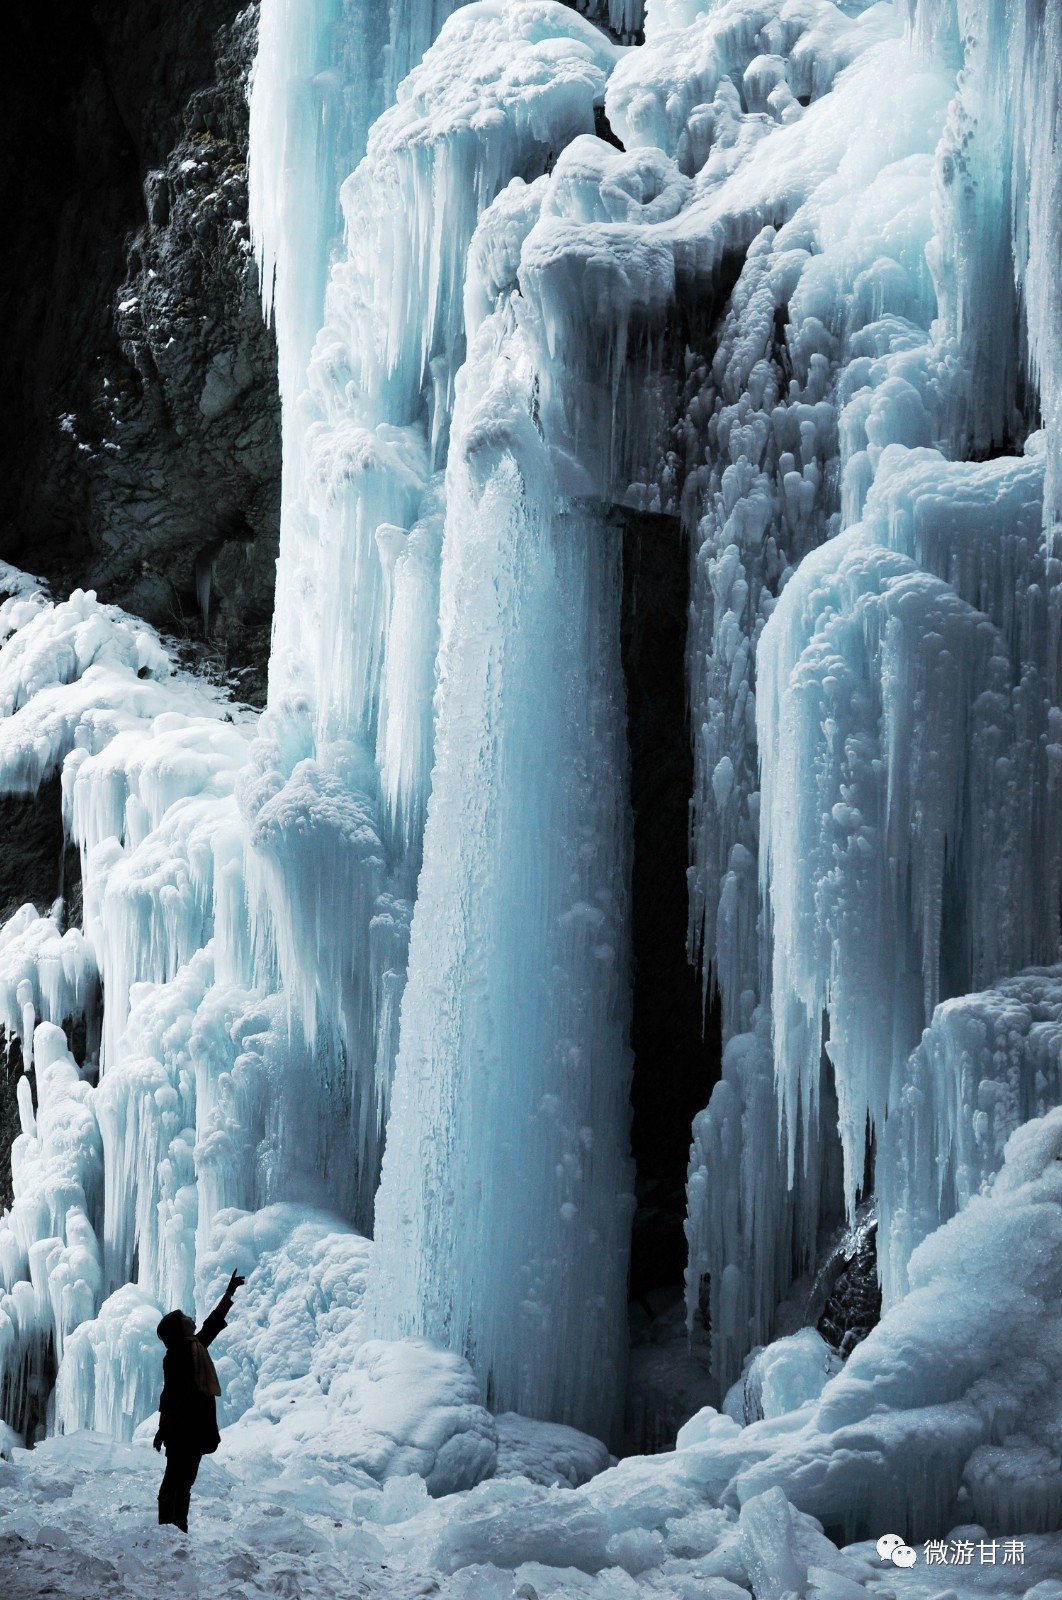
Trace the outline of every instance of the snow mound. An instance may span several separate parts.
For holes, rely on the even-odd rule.
[[[202,1259],[205,1281],[219,1294],[230,1269],[240,1270],[248,1278],[229,1325],[216,1342],[215,1359],[223,1391],[222,1418],[239,1420],[226,1433],[227,1447],[263,1471],[276,1470],[362,1484],[418,1475],[434,1496],[469,1488],[494,1470],[498,1438],[493,1419],[481,1404],[478,1384],[466,1361],[420,1340],[397,1343],[364,1339],[360,1315],[371,1245],[336,1220],[299,1205],[281,1204],[250,1214],[222,1211],[215,1222],[211,1251]]]

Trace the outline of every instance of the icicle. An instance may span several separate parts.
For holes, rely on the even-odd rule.
[[[688,1326],[692,1332],[695,1318],[707,1319],[711,1332],[712,1372],[721,1400],[740,1373],[747,1351],[769,1340],[774,1309],[785,1296],[794,1276],[813,1262],[820,1222],[840,1212],[829,1148],[833,1135],[827,1121],[809,1129],[809,1158],[790,1184],[779,1156],[779,1121],[769,1013],[760,1009],[755,1018],[755,1031],[734,1036],[725,1048],[722,1077],[705,1109],[694,1119],[688,1185],[686,1297]]]

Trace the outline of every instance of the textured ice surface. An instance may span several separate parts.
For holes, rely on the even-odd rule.
[[[495,1419],[499,1447],[493,1477],[522,1477],[538,1484],[577,1487],[608,1467],[610,1459],[607,1448],[601,1441],[560,1424],[543,1423],[516,1413],[501,1413]]]
[[[371,1228],[385,1121],[395,1150],[375,1211],[381,1237],[372,1326],[383,1335],[426,1333],[470,1355],[491,1399],[604,1428],[601,1393],[621,1364],[627,1199],[623,904],[626,865],[616,633],[616,554],[597,516],[556,518],[555,548],[535,548],[554,518],[552,467],[529,422],[534,371],[529,365],[515,393],[529,443],[506,459],[506,397],[474,412],[443,491],[456,378],[466,354],[465,261],[477,222],[510,179],[535,179],[577,133],[589,132],[617,51],[597,28],[555,3],[461,7],[418,63],[450,8],[391,8],[390,51],[415,69],[364,138],[365,158],[343,186],[344,245],[331,264],[314,351],[295,332],[311,276],[330,264],[319,246],[305,276],[282,209],[309,199],[276,179],[279,128],[289,128],[304,161],[336,159],[341,130],[283,110],[282,79],[307,73],[304,32],[286,52],[294,16],[274,7],[259,57],[255,108],[264,120],[257,221],[264,263],[274,260],[285,416],[285,496],[269,712],[239,797],[251,845],[247,869],[257,976],[281,987],[305,1045],[347,1089],[357,1221]],[[523,627],[505,615],[491,584],[511,558],[527,565],[505,602],[527,608]],[[514,507],[508,540],[491,556],[492,525],[521,478],[534,507]],[[421,1161],[426,1127],[452,1158],[442,1179]],[[511,1123],[515,1144],[504,1150],[484,1135],[484,1116]],[[544,891],[521,924],[529,872],[540,872]],[[476,764],[483,739],[499,739],[494,776]],[[572,1351],[576,1326],[586,1350],[562,1378],[559,1350]],[[497,474],[486,483],[485,430],[494,430]],[[511,292],[514,260],[479,315]],[[476,681],[496,653],[505,688]],[[497,1263],[478,1275],[464,1269],[478,1248]],[[427,909],[409,931],[413,888]],[[571,1305],[558,1288],[577,1279],[584,1287]],[[513,1169],[523,1176],[518,1207],[507,1187]],[[366,10],[371,55],[380,18]],[[425,823],[433,759],[435,816]],[[516,1351],[519,1328],[535,1330],[529,1347]],[[588,703],[580,690],[589,672],[598,686]],[[464,1235],[475,1210],[480,1242]],[[417,1064],[431,1051],[433,1082]]]
[[[763,1350],[751,1353],[742,1376],[727,1394],[723,1410],[741,1424],[781,1416],[819,1398],[828,1379],[841,1370],[844,1361],[814,1328],[806,1327],[794,1334],[777,1340]]]
[[[1062,973],[1057,968],[1026,971],[986,991],[942,1003],[908,1062],[901,1091],[884,1125],[878,1172],[878,1192],[881,1220],[877,1246],[886,1303],[897,1300],[907,1289],[907,1263],[915,1246],[976,1194],[983,1192],[999,1169],[1007,1139],[1018,1127],[1062,1102]]]
[[[310,1595],[342,1600],[354,1594],[389,1600],[432,1594],[448,1600],[573,1600],[637,1600],[660,1594],[680,1600],[779,1600],[786,1594],[829,1600],[888,1594],[907,1600],[950,1594],[958,1600],[1058,1600],[1059,1536],[1024,1536],[1022,1564],[979,1566],[975,1552],[986,1530],[969,1523],[944,1532],[974,1540],[975,1562],[940,1573],[923,1562],[909,1571],[882,1565],[873,1540],[840,1550],[777,1489],[749,1498],[740,1512],[714,1507],[705,1495],[697,1448],[622,1463],[581,1489],[550,1489],[513,1481],[482,1484],[470,1494],[430,1501],[419,1478],[390,1479],[382,1488],[267,1472],[223,1449],[203,1463],[193,1496],[191,1539],[154,1525],[159,1462],[147,1443],[119,1444],[102,1434],[86,1432],[53,1440],[0,1466],[0,1551],[26,1596],[57,1589],[77,1600],[95,1600],[102,1591],[153,1598],[188,1593],[228,1600],[256,1593]]]
[[[916,6],[923,55],[886,69],[896,15],[878,6],[842,21],[783,7],[787,27],[808,26],[805,42],[745,33],[753,7],[712,7],[660,43],[656,69],[665,80],[672,57],[687,62],[689,92],[642,91],[637,57],[628,57],[611,79],[607,101],[621,123],[630,74],[631,137],[668,144],[695,179],[708,216],[733,230],[770,222],[746,252],[711,361],[690,353],[684,425],[685,516],[695,526],[690,664],[695,763],[691,944],[720,993],[729,1062],[709,1108],[696,1122],[690,1172],[690,1316],[707,1282],[719,1380],[735,1379],[742,1352],[768,1337],[781,1279],[814,1258],[817,1238],[835,1216],[834,1127],[840,1132],[848,1210],[863,1182],[867,1134],[878,1136],[878,1182],[902,1213],[884,1248],[890,1293],[900,1293],[904,1252],[957,1204],[947,1151],[957,1133],[939,1112],[935,1146],[922,1135],[909,1058],[940,1002],[1057,956],[1057,564],[1049,541],[1057,433],[1022,442],[1021,318],[1056,318],[1041,231],[1057,200],[1057,169],[1030,101],[1033,83],[1053,109],[1060,65],[1054,22],[966,7]],[[844,154],[821,166],[850,90],[863,100]],[[789,1184],[764,1156],[773,1093]],[[742,51],[746,112],[731,100],[724,69]],[[1043,422],[1054,429],[1049,374],[1042,374]]]
[[[107,990],[104,1027],[114,1067],[131,988],[139,978],[167,979],[210,936],[213,907],[221,896],[210,848],[213,829],[203,809],[219,806],[248,748],[228,706],[207,688],[174,675],[169,659],[152,629],[77,590],[57,605],[38,594],[6,602],[10,627],[0,654],[4,698],[2,788],[30,794],[61,765],[67,826],[83,851],[84,929],[67,927],[61,898],[47,911],[24,905],[0,931],[0,990],[5,1028],[20,1039],[25,1074],[17,1087],[23,1130],[12,1151],[13,1206],[0,1221],[0,1314],[4,1335],[0,1358],[9,1416],[21,1433],[44,1430],[48,1400],[47,1367],[64,1357],[69,1336],[95,1316],[105,1293],[129,1278],[129,1257],[116,1264],[110,1238],[126,1229],[130,1243],[143,1231],[147,1270],[159,1222],[147,1202],[159,1180],[157,1159],[166,1149],[127,1143],[107,1161],[108,1120],[100,1115],[98,997],[101,979]],[[115,1368],[105,1365],[83,1399],[96,1421],[129,1434],[131,1375],[124,1358]],[[84,1021],[84,1060],[74,1061],[62,1025],[75,1030]],[[134,1222],[133,1194],[143,1179],[142,1228]]]
[[[1062,1394],[1062,1355],[1050,1310],[1060,1291],[1062,1250],[1062,1108],[1018,1127],[1007,1143],[1006,1158],[989,1193],[973,1197],[962,1211],[920,1244],[908,1263],[909,1290],[826,1384],[817,1402],[729,1434],[710,1412],[716,1435],[699,1444],[695,1418],[679,1442],[700,1451],[705,1483],[726,1503],[741,1504],[771,1488],[847,1538],[869,1536],[875,1526],[901,1529],[918,1541],[963,1520],[999,1533],[1017,1528],[1033,1531],[1057,1526],[1062,1480],[1054,1446]],[[756,1357],[762,1371],[781,1369],[788,1340]]]
[[[546,448],[529,419],[531,352],[506,312],[498,312],[479,329],[459,390],[449,470],[434,771],[382,1185],[377,1199],[370,1323],[387,1337],[420,1334],[465,1346],[497,1407],[562,1418],[596,1432],[610,1433],[623,1363],[626,1241],[633,1202],[625,1153],[627,1118],[625,899],[628,849],[618,652],[619,552],[615,530],[598,514],[560,502]],[[474,898],[454,891],[461,884],[477,884]]]
[[[10,1037],[19,1037],[25,1070],[32,1068],[36,1019],[55,1024],[84,1017],[87,1011],[95,1009],[97,975],[96,960],[90,943],[79,928],[62,929],[61,907],[41,917],[32,904],[25,904],[0,929],[0,1021]]]

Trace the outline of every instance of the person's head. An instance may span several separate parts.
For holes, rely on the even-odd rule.
[[[179,1343],[184,1339],[194,1336],[195,1330],[194,1320],[178,1309],[172,1311],[162,1318],[157,1327],[157,1336],[167,1348]]]

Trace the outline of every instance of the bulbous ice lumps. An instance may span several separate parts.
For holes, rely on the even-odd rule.
[[[196,1261],[220,1209],[268,1204],[284,1186],[296,1186],[303,1168],[327,1168],[322,1156],[335,1115],[304,1054],[290,1037],[284,1002],[219,980],[211,946],[193,956],[170,982],[136,989],[119,1059],[106,1073],[94,1097],[106,1158],[106,1217],[103,1236],[107,1290],[115,1290],[131,1276],[161,1303],[193,1305]]]
[[[520,292],[514,304],[536,352],[539,415],[565,493],[623,501],[631,481],[652,482],[665,451],[674,405],[675,379],[663,369],[664,330],[675,298],[675,245],[662,226],[676,216],[689,196],[689,184],[662,152],[619,153],[600,139],[577,137],[562,153],[542,190],[539,216],[522,243],[516,281]]]
[[[63,929],[60,915],[39,916],[34,905],[22,906],[0,929],[0,1021],[10,1034],[20,1037],[26,1071],[32,1063],[37,1018],[49,1024],[74,1023],[96,1009],[98,980],[95,952],[80,929]]]
[[[175,700],[167,682],[173,666],[153,630],[115,607],[99,604],[94,593],[75,590],[67,601],[35,603],[0,648],[0,785],[5,793],[33,795],[61,767],[65,757],[79,744],[90,749],[108,741],[121,727],[172,708]]]
[[[155,1331],[163,1310],[147,1291],[127,1282],[103,1303],[96,1318],[82,1322],[68,1338],[57,1378],[55,1406],[57,1431],[67,1433],[86,1428],[129,1441],[137,1425],[155,1410],[162,1385],[163,1348]]]
[[[952,87],[941,73],[903,79],[910,98],[901,135],[877,122],[875,136],[843,151],[832,144],[851,107],[877,105],[875,85],[902,47],[847,37],[854,22],[834,17],[829,35],[867,53],[826,93],[832,74],[823,77],[816,101],[793,126],[756,144],[728,182],[713,184],[711,214],[723,242],[743,250],[753,188],[781,198],[788,223],[755,232],[723,314],[712,360],[689,352],[682,430],[683,514],[691,526],[691,623],[688,646],[695,767],[690,947],[722,994],[724,1036],[747,1029],[761,989],[766,936],[758,927],[759,773],[755,731],[758,639],[791,569],[846,519],[857,517],[877,463],[891,441],[916,444],[932,437],[931,412],[943,382],[927,329],[936,310],[923,254],[931,229],[928,190],[934,144]],[[798,146],[810,157],[800,177],[779,182]],[[711,41],[714,12],[700,24]],[[830,49],[825,32],[814,48]]]
[[[1003,50],[986,7],[971,8],[968,71],[944,124],[955,81],[933,67],[902,75],[912,103],[898,140],[895,126],[834,160],[826,154],[847,94],[859,81],[867,106],[877,102],[873,78],[894,46],[878,46],[832,86],[827,60],[850,24],[813,45],[823,59],[806,112],[789,107],[746,158],[731,157],[744,186],[731,209],[750,208],[752,185],[788,198],[785,226],[766,230],[748,252],[711,366],[692,361],[686,511],[701,518],[694,550],[691,696],[697,758],[691,939],[723,989],[725,1032],[744,1032],[765,979],[773,993],[775,1053],[784,1106],[801,1080],[810,1123],[820,1082],[820,1021],[828,996],[814,975],[829,972],[830,1046],[847,1149],[849,1202],[862,1178],[867,1113],[876,1124],[901,1083],[907,1055],[940,996],[1053,954],[1057,932],[1055,633],[1057,575],[1041,547],[1040,464],[1052,447],[1032,441],[1027,456],[972,465],[944,460],[930,446],[1020,442],[1010,326],[1009,176],[996,159],[1019,123],[1000,87],[1014,61],[1027,59],[1026,12]],[[665,109],[649,62],[648,96],[639,100],[640,63],[629,57],[613,76],[607,99],[616,128],[631,105],[628,142],[657,135],[726,217],[727,183],[716,177],[730,133],[709,101],[695,111],[696,71],[719,71],[714,49],[737,50],[750,7],[711,11],[667,41],[687,88]],[[850,593],[826,594],[836,552],[808,553],[818,541],[860,521],[859,538],[929,570],[996,626],[956,609],[943,588],[922,664],[905,616],[924,580],[895,568],[897,608],[873,600],[861,580],[890,566],[885,552],[852,557]],[[691,1166],[691,1233],[725,1279],[729,1261],[701,1204],[713,1206],[703,1153]],[[805,137],[843,205],[778,178]],[[740,868],[757,855],[773,921],[758,928],[755,888]],[[789,89],[797,89],[799,45],[763,38],[753,48],[781,50]],[[746,57],[746,93],[759,92],[778,66]],[[820,628],[796,626],[801,601],[816,591]],[[894,955],[872,982],[862,954],[889,946]],[[966,164],[949,192],[944,169],[961,141]],[[973,141],[952,136],[964,115],[977,124]],[[1037,62],[1049,104],[1052,64]],[[879,663],[852,675],[853,654]],[[827,769],[829,795],[810,793]],[[874,1065],[862,1044],[884,1042]],[[815,859],[805,825],[824,843]],[[1013,256],[1024,249],[1019,215]]]
[[[43,1433],[49,1385],[48,1366],[63,1353],[64,1341],[81,1320],[94,1315],[103,1289],[98,1235],[103,1219],[103,1158],[93,1092],[70,1055],[62,1028],[41,1022],[34,1032],[35,1111],[28,1076],[20,1079],[19,1098],[23,1129],[12,1150],[13,1205],[0,1221],[0,1325],[8,1335],[0,1340],[0,1386],[6,1395],[5,1417],[30,1439]]]
[[[848,1183],[860,1173],[865,1118],[880,1128],[885,1102],[899,1095],[904,1063],[940,996],[1053,954],[1057,932],[1056,784],[1050,752],[1054,725],[1043,676],[1046,629],[1032,621],[1013,595],[1043,592],[1038,577],[1039,472],[1036,457],[974,466],[941,463],[935,453],[891,448],[884,452],[862,525],[806,561],[780,603],[761,644],[759,714],[763,760],[764,872],[774,912],[776,1032],[780,1068],[790,1075],[798,1052],[786,992],[800,993],[811,1030],[807,1061],[818,1055],[817,1015],[828,1008],[841,1111],[852,1094]],[[860,770],[859,738],[836,698],[853,659],[834,622],[848,612],[880,663],[871,672],[867,756]],[[820,749],[828,725],[843,731],[845,771],[816,802],[798,775],[816,768],[806,736]],[[989,608],[1006,637],[942,586],[899,566],[880,539],[947,575],[961,595]],[[914,933],[915,945],[886,959],[878,981],[847,990],[866,951],[886,951]],[[858,1072],[841,1012],[853,997],[852,1028],[884,1045],[876,1066],[859,1046]],[[806,804],[811,826],[819,814],[829,848],[816,867],[798,812]],[[816,703],[801,733],[799,700],[815,684],[834,687],[829,711]],[[854,900],[843,894],[822,924],[823,886],[850,873]],[[876,622],[873,587],[895,566],[896,598]],[[889,863],[878,889],[855,890],[858,844],[867,869]],[[843,923],[861,902],[872,921],[862,942],[843,933]],[[898,1030],[896,971],[910,973],[909,1020]],[[792,890],[815,884],[819,904],[794,920]],[[924,601],[935,609],[921,645],[907,630]],[[829,1006],[812,974],[831,972]],[[817,656],[813,644],[816,614],[825,623]],[[881,1011],[876,1028],[865,1021],[876,1003]],[[854,960],[847,979],[837,965]],[[875,771],[884,787],[874,801]],[[818,945],[805,935],[818,926]]]
[[[577,133],[590,131],[617,53],[604,37],[571,11],[550,2],[533,5],[459,9],[404,86],[399,101],[373,126],[365,162],[343,191],[349,253],[333,275],[322,351],[346,348],[355,393],[380,406],[387,420],[403,424],[418,415],[429,369],[443,374],[430,427],[436,453],[445,440],[455,374],[463,356],[462,294],[466,254],[477,220],[511,177],[534,178]],[[397,182],[406,203],[398,210],[388,200]],[[470,91],[467,62],[473,54],[478,69]]]

